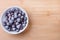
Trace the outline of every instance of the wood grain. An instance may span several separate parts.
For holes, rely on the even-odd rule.
[[[29,23],[28,27],[23,33],[16,35],[11,35],[3,31],[3,30],[0,26],[0,40],[60,40],[60,0],[0,0],[0,17],[2,13],[7,7],[14,6],[19,6],[25,9],[27,12],[29,16]]]

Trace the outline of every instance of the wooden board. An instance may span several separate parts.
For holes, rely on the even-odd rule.
[[[0,40],[60,40],[60,0],[0,0],[0,17],[2,13],[6,8],[7,8],[11,6],[19,6],[25,9],[27,12],[29,16],[29,25],[27,29],[22,33],[18,35],[11,35],[3,31],[3,30],[0,26]]]

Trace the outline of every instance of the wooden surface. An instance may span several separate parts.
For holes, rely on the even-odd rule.
[[[0,16],[4,10],[8,7],[13,6],[20,6],[25,9],[28,13],[29,17],[29,25],[27,29],[22,33],[18,35],[11,35],[3,31],[3,30],[0,26],[0,40],[60,40],[60,0],[0,0]]]

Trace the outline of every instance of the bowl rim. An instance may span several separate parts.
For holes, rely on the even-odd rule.
[[[18,6],[11,6],[7,8],[3,11],[3,12],[1,16],[1,26],[5,32],[9,33],[10,34],[18,34],[23,32],[27,27],[29,22],[28,23],[29,20],[28,15],[26,11],[26,9],[25,11],[22,7]],[[18,8],[23,11],[26,15],[27,19],[27,23],[25,27],[21,30],[18,32],[11,32],[5,29],[2,22],[3,16],[6,11],[10,8],[14,8],[14,7]]]

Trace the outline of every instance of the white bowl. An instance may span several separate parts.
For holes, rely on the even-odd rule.
[[[28,19],[29,21],[27,13],[24,9],[19,6],[20,7],[16,6],[12,6],[13,7],[9,7],[3,11],[2,15],[1,16],[1,24],[4,31],[10,34],[18,34],[22,32],[27,28],[28,24]],[[15,31],[11,32],[9,31],[4,28],[2,21],[3,17],[2,17],[6,11],[7,10],[10,8],[11,8],[14,7],[20,8],[26,15],[27,19],[27,23],[25,27],[21,30],[18,32],[13,32]]]

